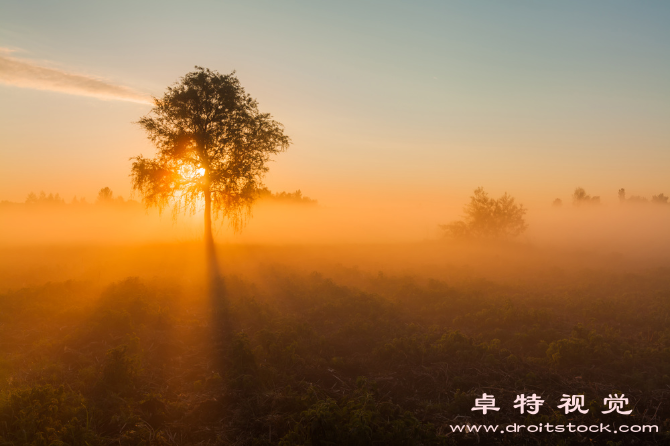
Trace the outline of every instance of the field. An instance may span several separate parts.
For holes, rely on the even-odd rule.
[[[670,270],[617,255],[591,252],[562,252],[522,245],[476,247],[434,242],[422,244],[290,246],[219,245],[218,251],[226,286],[225,301],[212,299],[206,288],[202,245],[193,243],[134,246],[5,247],[0,253],[0,445],[182,445],[193,444],[280,445],[621,444],[668,444],[670,440]],[[658,433],[499,432],[511,425],[655,425]],[[513,405],[518,394],[536,394],[545,401],[537,415],[523,414]],[[632,414],[602,414],[604,397],[624,393]],[[586,414],[557,409],[563,395],[584,395]],[[485,414],[471,410],[483,393],[495,396],[499,411]],[[453,432],[453,425],[500,425],[497,433]]]

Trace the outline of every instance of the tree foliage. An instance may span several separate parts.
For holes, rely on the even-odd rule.
[[[527,211],[522,204],[516,204],[515,199],[505,192],[498,200],[490,197],[480,186],[471,197],[470,203],[464,207],[465,217],[463,221],[456,221],[449,224],[439,226],[444,230],[446,235],[458,238],[470,237],[485,238],[511,238],[521,235],[527,228],[524,217]]]
[[[234,229],[238,230],[242,227],[265,174],[270,156],[288,148],[291,139],[284,134],[283,126],[268,114],[259,111],[257,102],[245,92],[234,72],[224,75],[197,66],[195,71],[188,73],[177,83],[168,89],[162,98],[154,98],[155,107],[138,122],[159,151],[153,160],[142,156],[134,158],[131,175],[133,188],[141,193],[145,205],[162,209],[171,205],[175,216],[181,212],[193,212],[204,200],[206,225],[211,214],[226,218]]]

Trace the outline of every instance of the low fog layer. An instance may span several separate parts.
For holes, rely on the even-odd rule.
[[[399,204],[394,203],[342,206],[290,204],[260,201],[253,208],[246,226],[241,233],[234,233],[224,221],[215,225],[215,236],[218,243],[284,244],[382,243],[437,241],[443,239],[443,232],[438,226],[462,218],[461,206]],[[0,245],[26,245],[83,243],[100,244],[122,244],[195,241],[202,239],[202,212],[174,217],[168,209],[161,215],[154,209],[146,210],[139,203],[128,202],[103,205],[42,205],[0,204]],[[670,234],[665,230],[670,222],[670,205],[642,204],[568,205],[529,209],[525,217],[529,229],[514,241],[539,247],[584,248],[632,252],[659,251],[670,245]]]
[[[504,241],[446,239],[438,226],[461,217],[457,210],[380,206],[344,209],[318,205],[280,204],[262,201],[255,206],[247,227],[241,234],[235,234],[223,224],[218,226],[216,237],[223,274],[262,276],[261,270],[269,265],[282,265],[307,272],[320,271],[332,274],[340,268],[355,268],[374,273],[407,274],[451,280],[467,277],[484,277],[497,280],[532,276],[556,269],[611,268],[627,270],[668,265],[670,237],[666,229],[670,223],[670,207],[658,205],[635,205],[563,206],[529,211],[526,217],[529,229],[517,239]],[[161,216],[153,210],[147,211],[138,203],[52,206],[0,205],[0,276],[4,288],[13,288],[67,278],[106,282],[130,276],[162,277],[189,282],[202,280],[204,268],[201,215],[180,216],[174,221],[168,211]]]

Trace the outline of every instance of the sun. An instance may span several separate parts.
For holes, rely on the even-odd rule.
[[[195,168],[189,165],[184,165],[179,168],[179,173],[182,178],[186,180],[196,180],[204,176],[206,169],[201,167],[199,168]]]

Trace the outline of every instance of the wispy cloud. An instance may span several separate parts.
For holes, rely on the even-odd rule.
[[[149,104],[153,103],[149,95],[138,92],[130,88],[90,76],[42,66],[30,60],[16,58],[11,56],[12,50],[0,47],[0,83],[20,87],[52,91],[83,96],[93,97],[106,100],[118,100]]]

